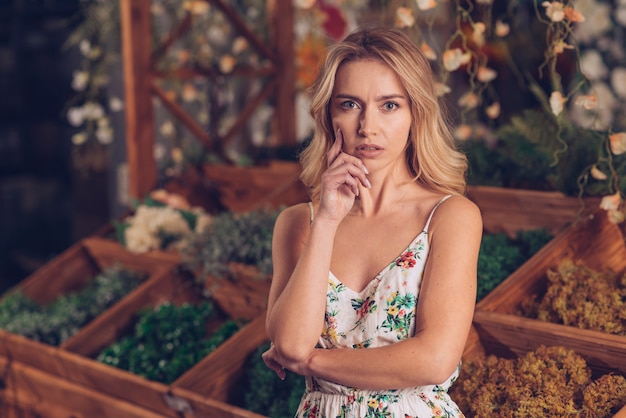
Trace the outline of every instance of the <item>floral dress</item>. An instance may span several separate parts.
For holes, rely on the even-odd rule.
[[[445,196],[432,210],[423,231],[409,244],[405,251],[386,267],[360,292],[349,289],[330,271],[328,286],[324,329],[318,343],[319,347],[330,349],[335,348],[347,348],[358,349],[388,345],[413,336],[415,331],[415,320],[417,300],[424,267],[429,250],[427,237],[429,224],[435,210],[449,196]],[[450,398],[447,391],[458,376],[458,369],[442,384],[395,390],[377,391],[361,390],[313,377],[306,377],[306,389],[296,414],[296,418],[372,418],[377,417],[402,418],[465,417],[457,406]]]

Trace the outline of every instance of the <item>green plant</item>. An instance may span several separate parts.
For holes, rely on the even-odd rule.
[[[487,234],[483,236],[478,259],[478,269],[477,302],[483,298],[549,241],[553,236],[545,229],[519,231],[514,239],[503,233]]]
[[[18,290],[6,295],[0,303],[0,328],[12,333],[24,336],[31,339],[55,346],[61,344],[75,334],[87,323],[130,292],[140,284],[144,275],[139,273],[124,269],[118,265],[105,270],[88,281],[82,290],[60,296],[48,305],[41,306]]]
[[[142,311],[131,335],[105,348],[97,357],[98,361],[130,372],[150,380],[170,384],[240,329],[243,324],[234,320],[227,320],[213,333],[207,334],[207,322],[215,315],[214,304],[206,301],[199,304],[184,303],[180,307],[168,302]]]
[[[216,277],[227,277],[229,273],[228,264],[232,262],[254,265],[264,274],[270,274],[272,269],[271,250],[272,235],[275,222],[280,210],[268,209],[261,209],[245,213],[224,212],[215,216],[211,224],[201,233],[196,235],[182,252],[183,264],[192,271],[198,271]]]
[[[289,372],[284,380],[279,379],[274,372],[265,365],[260,355],[269,348],[269,342],[258,348],[249,358],[244,369],[244,380],[242,384],[244,396],[239,402],[246,409],[273,418],[290,418],[294,416],[305,389],[305,377]]]

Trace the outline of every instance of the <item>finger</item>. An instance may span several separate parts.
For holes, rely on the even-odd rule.
[[[329,177],[332,178],[336,175],[342,175],[346,172],[351,176],[357,179],[363,187],[370,188],[371,184],[367,176],[368,172],[365,166],[360,159],[356,158],[344,153],[342,153],[337,159],[329,171]]]
[[[328,167],[332,164],[341,153],[341,151],[343,144],[343,137],[340,129],[338,128],[336,133],[335,140],[328,152],[327,155]]]

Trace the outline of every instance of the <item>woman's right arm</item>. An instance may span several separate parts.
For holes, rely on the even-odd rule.
[[[280,355],[291,361],[300,361],[307,358],[316,345],[323,328],[329,270],[334,238],[337,224],[317,218],[309,227],[309,208],[304,203],[284,210],[277,219],[274,230],[272,246],[273,276],[268,302],[266,326],[268,334]]]

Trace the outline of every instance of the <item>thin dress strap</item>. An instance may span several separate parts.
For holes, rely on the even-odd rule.
[[[445,196],[439,201],[437,203],[432,209],[425,226],[423,230],[423,232],[427,233],[428,231],[429,225],[436,209],[446,200],[452,196],[451,194]]]
[[[313,204],[312,202],[308,202],[309,207],[310,211],[310,224],[312,224],[314,219],[314,209]]]

